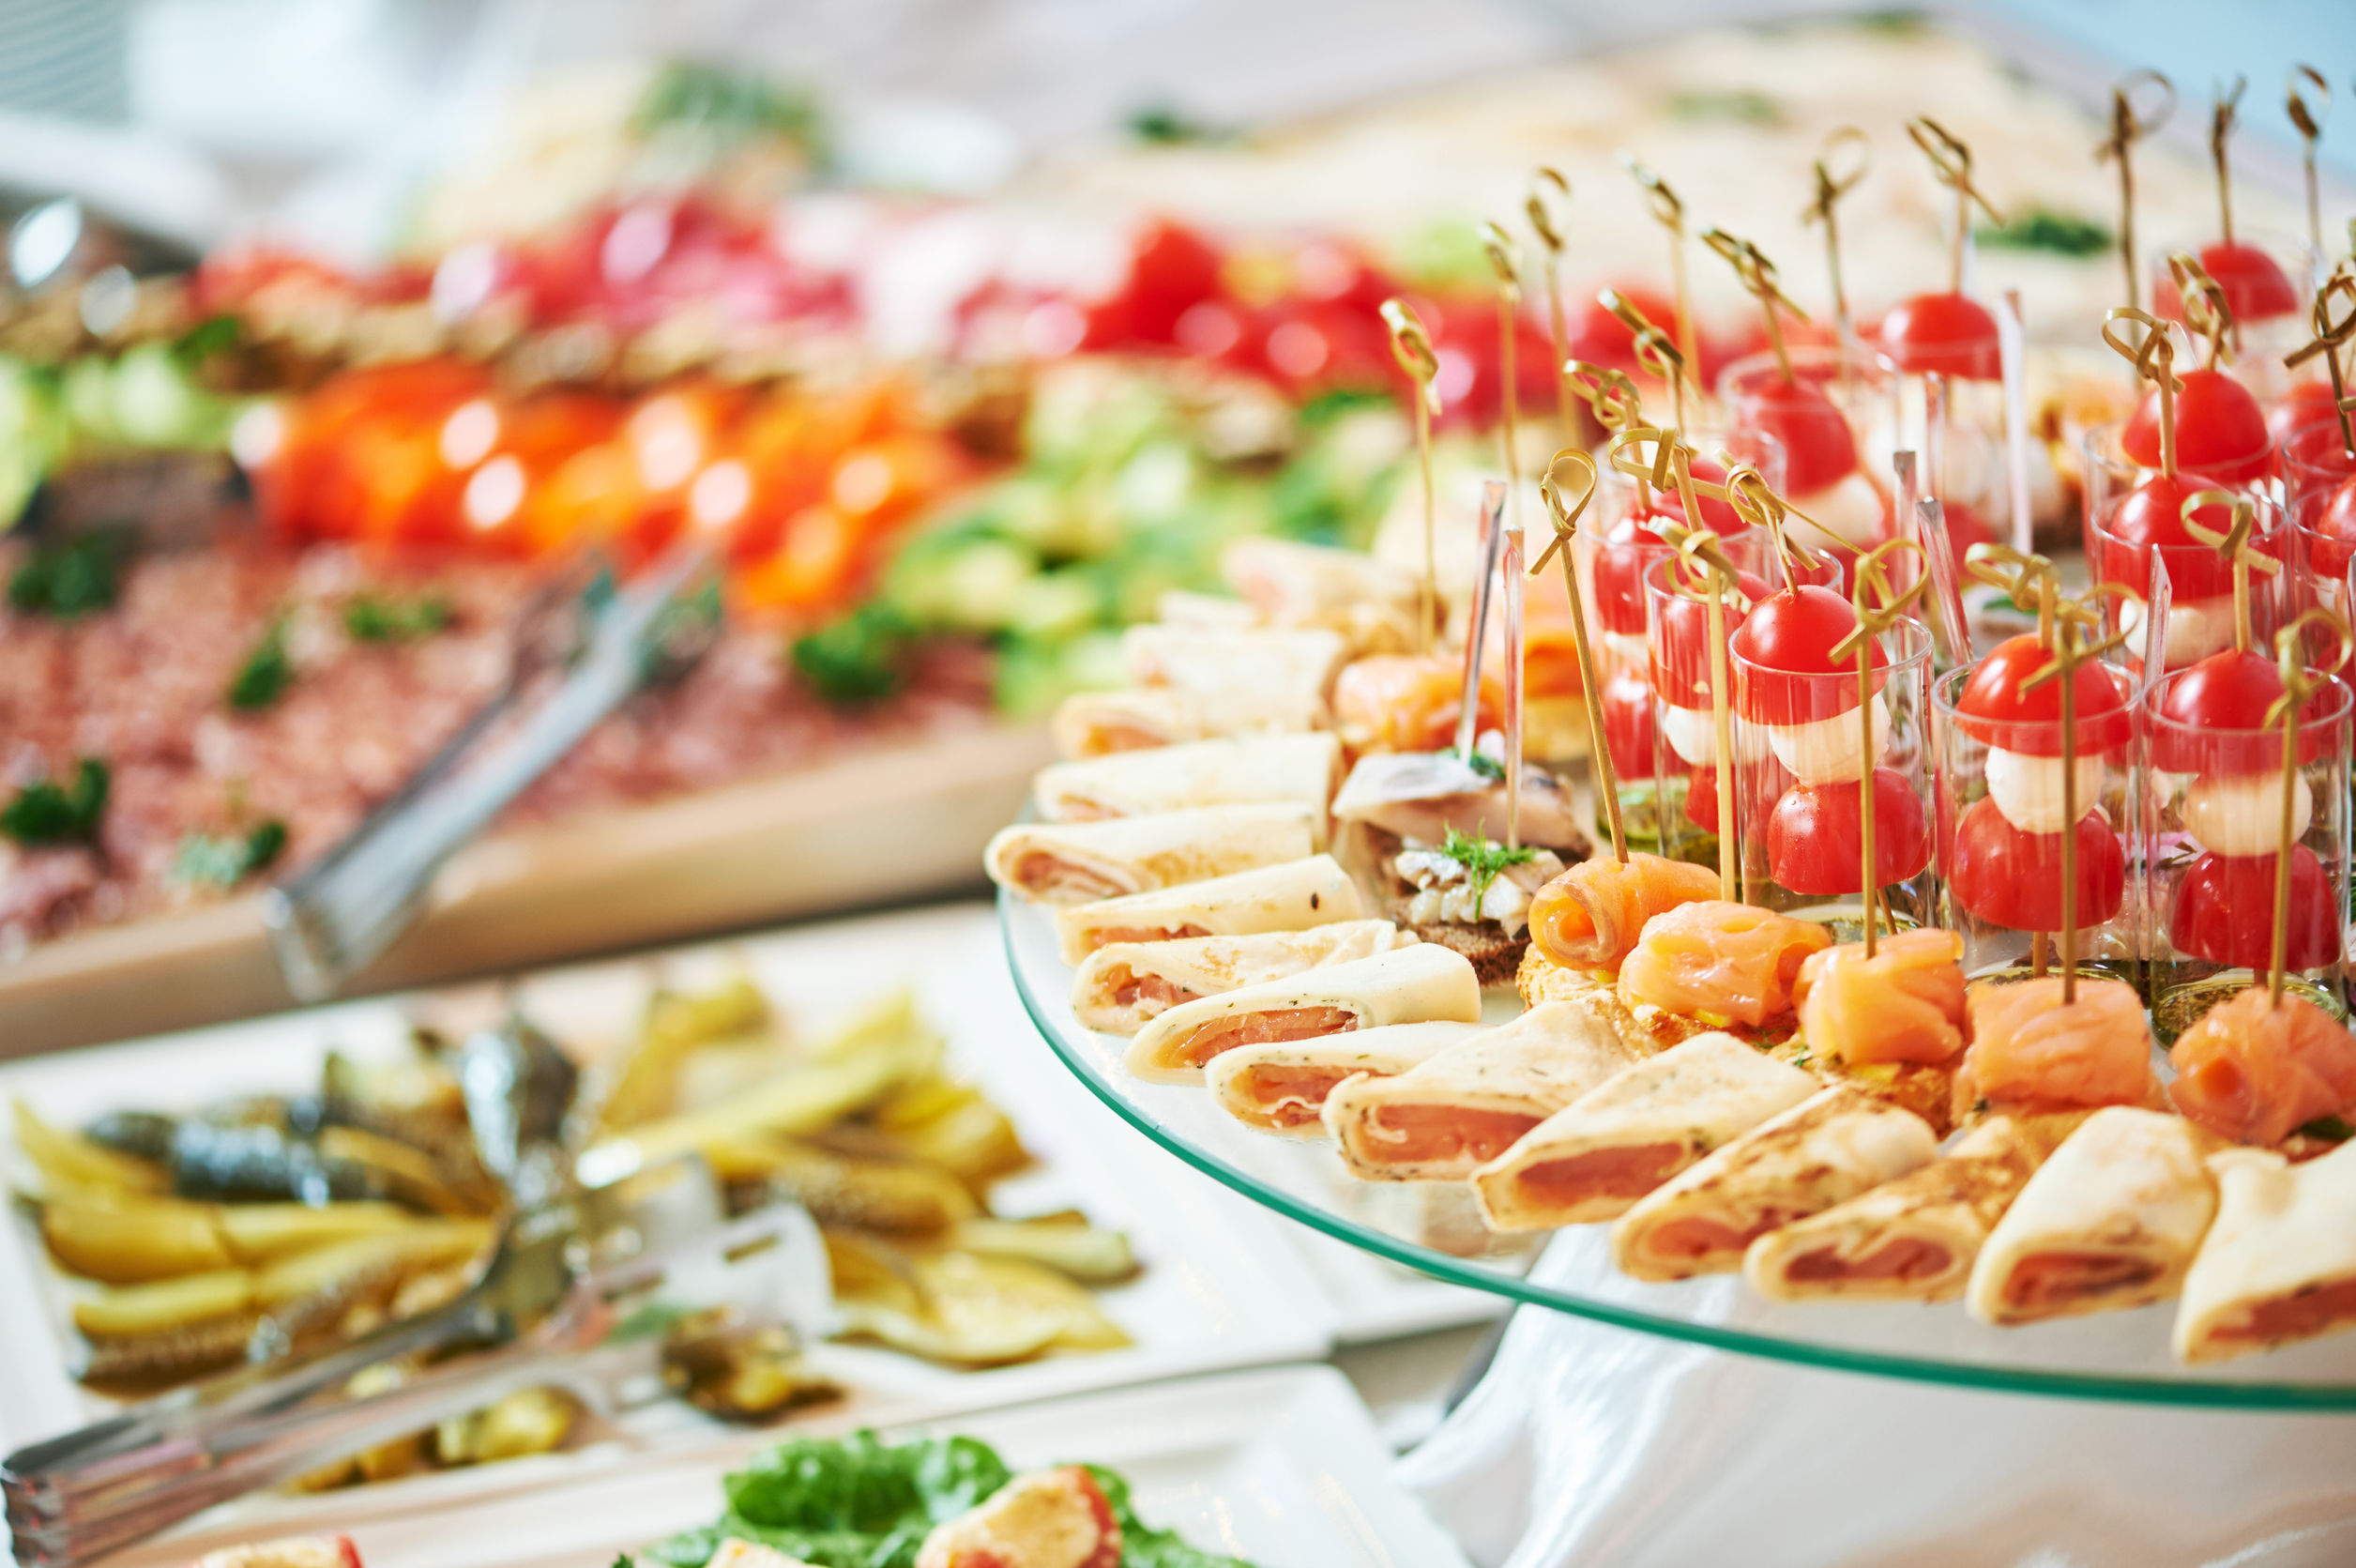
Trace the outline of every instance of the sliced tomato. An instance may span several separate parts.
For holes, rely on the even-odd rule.
[[[2029,690],[2022,689],[2051,659],[2033,633],[2022,633],[1998,646],[1976,665],[1955,699],[1961,728],[1987,744],[2031,755],[2060,756],[2060,693],[2058,679]],[[2114,677],[2101,664],[2081,664],[2074,677],[2077,754],[2082,755],[2124,745],[2132,735],[2132,715],[2126,698]]]
[[[2265,417],[2254,394],[2226,372],[2195,368],[2177,372],[2183,388],[2175,394],[2176,462],[2180,469],[2198,470],[2228,484],[2246,483],[2265,476],[2272,469],[2273,449]],[[2120,449],[2131,461],[2147,469],[2162,466],[2157,388],[2146,394],[2120,435]]]
[[[1969,808],[1955,826],[1945,874],[1954,896],[1974,917],[2010,930],[2056,931],[2062,921],[2062,834],[2026,834],[2005,819],[1991,798],[1982,798]],[[2099,813],[2090,813],[2075,825],[2076,918],[2081,929],[2104,923],[2117,915],[2123,900],[2126,860],[2119,839]]]
[[[2272,961],[2275,856],[2227,857],[2206,852],[2190,866],[2177,884],[2169,918],[2169,939],[2179,951],[2220,965],[2267,971]],[[2289,860],[2291,882],[2285,967],[2292,970],[2318,969],[2339,958],[2341,933],[2329,878],[2317,856],[2303,845],[2293,845]]]
[[[1980,380],[2001,379],[2000,343],[1997,321],[1986,309],[1963,294],[1916,295],[1891,311],[1882,321],[1878,341],[1884,354],[1903,373],[1933,373]]]
[[[1858,892],[1862,864],[1862,791],[1854,783],[1819,786],[1798,785],[1785,792],[1768,819],[1767,839],[1770,875],[1776,884],[1794,892],[1815,896]],[[1908,880],[1929,864],[1931,841],[1925,806],[1901,772],[1877,768],[1873,775],[1876,886]]]
[[[1625,667],[1606,680],[1603,694],[1603,724],[1606,744],[1615,771],[1623,784],[1633,780],[1652,776],[1657,733],[1653,708],[1653,694],[1641,670]]]
[[[1826,586],[1801,586],[1774,593],[1756,604],[1731,636],[1730,647],[1740,658],[1733,668],[1739,711],[1754,723],[1786,725],[1828,718],[1857,708],[1854,654],[1835,661],[1831,649],[1858,627],[1857,615],[1847,598]],[[1870,654],[1874,669],[1885,670],[1888,661],[1877,639]],[[1886,677],[1876,678],[1877,691]]]

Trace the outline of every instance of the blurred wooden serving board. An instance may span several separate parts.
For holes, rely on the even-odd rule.
[[[682,798],[616,809],[485,839],[446,865],[417,924],[343,994],[357,995],[447,981],[766,922],[956,891],[980,884],[980,855],[989,836],[1020,810],[1034,772],[1053,757],[1043,728],[996,724],[968,732],[859,751],[825,764]],[[292,1006],[253,896],[174,915],[77,932],[0,965],[0,1057],[22,1056],[274,1012]]]

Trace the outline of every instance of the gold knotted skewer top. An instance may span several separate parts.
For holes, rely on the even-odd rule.
[[[2263,714],[2262,727],[2283,730],[2281,821],[2276,858],[2272,949],[2268,982],[2270,1007],[2278,1006],[2283,998],[2287,967],[2293,832],[2296,823],[2299,724],[2302,708],[2356,652],[2356,641],[2347,621],[2329,610],[2318,606],[2303,613],[2275,634],[2277,665],[2284,691]],[[2311,626],[2322,627],[2336,638],[2336,656],[2325,669],[2312,668],[2303,655],[2305,632]]]
[[[1740,897],[1733,781],[1733,724],[1724,596],[1730,591],[1740,597],[1740,573],[1713,531],[1695,522],[1688,527],[1664,524],[1659,534],[1671,546],[1689,592],[1697,592],[1707,608],[1710,697],[1714,734],[1719,871],[1723,896],[1729,899]],[[1698,504],[1689,464],[1689,451],[1669,434],[1664,440],[1683,496],[1689,521],[1698,516]]]
[[[2217,87],[2213,98],[2210,146],[2218,188],[2222,237],[2227,244],[2233,243],[2234,238],[2229,174],[2229,142],[2238,115],[2238,105],[2247,85],[2247,77],[2237,75],[2230,88]]]
[[[2304,183],[2311,244],[2318,256],[2323,252],[2318,167],[2318,144],[2332,100],[2331,85],[2322,74],[2311,67],[2302,64],[2290,67],[2286,81],[2286,106],[2288,116],[2303,141]],[[2321,95],[2318,103],[2311,107],[2302,91],[2303,79]]]
[[[1843,282],[1835,206],[1866,176],[1871,165],[1871,143],[1865,132],[1855,126],[1843,126],[1828,134],[1813,165],[1816,197],[1801,216],[1803,225],[1820,221],[1825,228],[1830,282],[1835,322],[1845,341],[1849,336],[1851,320]],[[1854,166],[1834,172],[1844,147],[1855,147]]]
[[[2311,311],[2314,340],[2285,357],[2285,367],[2292,369],[2318,355],[2324,358],[2345,453],[2356,460],[2356,423],[2351,422],[2351,413],[2356,413],[2356,399],[2348,392],[2339,353],[2356,335],[2356,271],[2344,262],[2318,291]],[[2343,299],[2348,308],[2336,322],[2330,315],[2330,301],[2335,297]]]
[[[1599,479],[1597,464],[1588,453],[1573,446],[1558,451],[1541,482],[1541,493],[1550,513],[1555,538],[1528,569],[1532,576],[1539,574],[1550,558],[1559,557],[1571,615],[1574,649],[1579,664],[1593,768],[1593,784],[1604,812],[1615,860],[1627,863],[1626,839],[1614,764],[1609,753],[1599,685],[1572,547],[1579,520],[1594,497]]]
[[[1756,466],[1746,462],[1731,464],[1723,481],[1714,487],[1705,487],[1697,481],[1696,490],[1712,489],[1747,524],[1766,530],[1773,554],[1785,571],[1787,584],[1795,586],[1818,568],[1821,556],[1789,536],[1785,525],[1792,510],[1787,502],[1774,492]]]
[[[2189,338],[2206,338],[2207,349],[2203,369],[2214,370],[2222,363],[2232,363],[2231,347],[2238,346],[2238,327],[2223,285],[2211,275],[2197,256],[2188,251],[2176,251],[2167,258],[2170,274],[2180,293],[2181,318]]]
[[[1518,460],[1518,373],[1516,345],[1521,286],[1512,238],[1495,222],[1482,223],[1482,246],[1497,282],[1501,429],[1512,528],[1522,527]]]
[[[1857,663],[1860,723],[1862,734],[1860,796],[1861,883],[1863,955],[1870,960],[1876,952],[1876,914],[1878,896],[1875,835],[1875,774],[1877,751],[1873,721],[1872,652],[1879,638],[1905,619],[1928,586],[1927,560],[1919,542],[1903,538],[1887,540],[1861,557],[1855,567],[1850,600],[1858,623],[1828,650],[1834,662],[1853,655]],[[1910,549],[1919,558],[1912,581],[1901,590],[1891,580],[1887,557]]]
[[[1908,123],[1908,135],[1930,160],[1936,180],[1957,192],[1956,224],[1951,253],[1952,292],[1962,294],[1965,252],[1968,237],[1970,206],[1976,202],[1991,221],[2000,226],[2005,221],[1971,178],[1972,160],[1968,146],[1929,116],[1918,116]]]
[[[1567,180],[1558,170],[1543,165],[1534,170],[1525,204],[1525,215],[1544,253],[1544,279],[1557,394],[1558,438],[1567,444],[1575,438],[1573,395],[1566,371],[1568,334],[1560,275],[1567,224],[1558,222],[1548,206],[1546,190],[1551,187],[1567,207],[1572,193]]]
[[[1440,410],[1435,383],[1438,370],[1437,358],[1423,326],[1409,305],[1395,297],[1384,301],[1379,312],[1388,328],[1394,360],[1416,386],[1412,403],[1421,480],[1425,567],[1419,598],[1421,652],[1430,656],[1436,646],[1438,601],[1436,584],[1436,505],[1430,422]]]
[[[2196,541],[2212,546],[2231,569],[2235,649],[2249,652],[2254,641],[2250,574],[2254,571],[2271,576],[2280,573],[2283,563],[2255,549],[2252,540],[2256,518],[2255,505],[2248,496],[2219,489],[2206,489],[2185,498],[2179,512],[2186,533]],[[2229,508],[2230,525],[2221,532],[2193,520],[2198,510],[2219,504]]]
[[[1586,401],[1599,424],[1611,434],[1641,422],[1641,393],[1632,379],[1621,370],[1570,358],[1561,365],[1564,378],[1573,392]]]
[[[2147,69],[2136,72],[2120,80],[2112,90],[2111,136],[2094,150],[2098,162],[2115,160],[2120,168],[2121,213],[2120,238],[2130,308],[2139,306],[2140,277],[2135,240],[2133,179],[2130,150],[2134,143],[2154,132],[2169,119],[2177,103],[2172,83],[2161,72]],[[2164,95],[2156,113],[2148,117],[2137,116],[2132,95],[2145,84],[2158,85]]]
[[[2100,621],[2099,610],[2090,615],[2080,605],[2077,613],[2056,615],[2048,662],[2021,684],[2024,693],[2051,681],[2060,681],[2060,731],[2063,827],[2060,834],[2061,915],[2060,939],[2062,972],[2062,1000],[2065,1005],[2075,1001],[2077,954],[2076,827],[2082,815],[2076,795],[2076,743],[2075,673],[2079,667],[2125,644],[2123,632],[2090,641],[2088,623]]]
[[[1670,232],[1671,265],[1677,345],[1682,364],[1699,364],[1698,346],[1684,253],[1684,210],[1682,202],[1660,175],[1624,150],[1618,157],[1622,166],[1644,190],[1656,220]]]
[[[1686,422],[1685,380],[1688,358],[1673,340],[1652,324],[1637,306],[1611,287],[1599,291],[1598,301],[1634,335],[1633,354],[1639,366],[1665,382],[1671,390],[1675,414],[1680,426]]]
[[[2173,370],[2175,348],[2172,330],[2176,324],[2164,322],[2138,308],[2118,307],[2107,312],[2102,333],[2105,343],[2131,362],[2138,378],[2152,381],[2159,396],[2158,425],[2162,473],[2172,480],[2176,472],[2174,401],[2183,383]],[[2120,323],[2136,324],[2144,329],[2139,336],[2132,339],[2113,330]]]
[[[1714,227],[1705,230],[1700,236],[1705,245],[1730,263],[1745,291],[1759,302],[1764,313],[1770,344],[1786,386],[1795,380],[1777,312],[1779,305],[1803,323],[1811,318],[1779,288],[1776,266],[1753,242]]]
[[[1999,588],[2015,606],[2036,603],[2039,623],[2037,634],[2040,645],[2049,648],[2053,646],[2060,597],[2058,571],[2048,558],[2001,543],[1981,542],[1968,547],[1964,564],[1967,573],[1982,583]]]

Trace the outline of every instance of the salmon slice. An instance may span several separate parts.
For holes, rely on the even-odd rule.
[[[1335,682],[1332,700],[1336,729],[1353,752],[1421,752],[1441,750],[1453,744],[1462,709],[1464,675],[1462,660],[1441,655],[1379,655],[1358,660],[1344,667]],[[1503,687],[1496,676],[1483,673],[1478,698],[1480,729],[1502,724]]]
[[[1142,1016],[1150,1017],[1183,1002],[1197,999],[1198,994],[1160,975],[1139,975],[1126,966],[1117,966],[1104,977],[1111,987],[1114,1001],[1123,1008],[1143,1009]]]
[[[1641,852],[1632,852],[1626,863],[1603,856],[1578,862],[1540,889],[1528,913],[1532,940],[1546,956],[1566,967],[1618,971],[1651,918],[1682,905],[1721,897],[1719,875],[1711,869]]]
[[[1199,1067],[1223,1052],[1243,1045],[1298,1041],[1348,1031],[1359,1027],[1358,1015],[1351,1010],[1331,1006],[1308,1006],[1228,1014],[1204,1024],[1173,1046],[1169,1056],[1176,1066]]]
[[[1458,1105],[1403,1103],[1379,1106],[1369,1113],[1366,1136],[1376,1147],[1366,1151],[1404,1164],[1463,1160],[1481,1164],[1496,1158],[1543,1119],[1537,1115]]]
[[[1023,856],[1011,870],[1013,882],[1036,899],[1046,901],[1092,902],[1134,892],[1135,889],[1087,867],[1072,863],[1046,849],[1037,849]]]
[[[2164,1272],[2161,1262],[2145,1256],[2099,1253],[2052,1252],[2033,1254],[2021,1258],[2007,1275],[2004,1287],[2004,1302],[2014,1310],[2041,1316],[2062,1310],[2072,1302],[2148,1286]]]
[[[1667,1220],[1649,1230],[1645,1251],[1660,1262],[1689,1265],[1695,1272],[1721,1271],[1732,1262],[1738,1262],[1752,1241],[1807,1215],[1805,1210],[1790,1210],[1771,1205],[1762,1208],[1740,1227],[1707,1215],[1686,1215]]]
[[[1843,1258],[1837,1248],[1830,1246],[1801,1254],[1785,1265],[1786,1275],[1795,1282],[1815,1284],[1841,1281],[1862,1281],[1912,1283],[1938,1279],[1955,1266],[1952,1249],[1923,1237],[1897,1236],[1856,1258]]]
[[[2060,977],[1972,986],[1968,999],[1971,1043],[1956,1078],[1955,1104],[1968,1108],[1982,1102],[2087,1106],[2151,1104],[2156,1082],[2151,1065],[2151,1038],[2140,997],[2122,981],[2079,977],[2075,1001],[2064,1005]]]
[[[2258,1302],[2245,1311],[2240,1322],[2220,1327],[2213,1332],[2217,1339],[2271,1345],[2317,1336],[2356,1323],[2356,1276],[2311,1287],[2299,1293]]]
[[[1697,1156],[1685,1145],[1675,1144],[1607,1146],[1558,1160],[1533,1165],[1517,1173],[1512,1180],[1546,1203],[1569,1209],[1598,1199],[1633,1200],[1645,1196],[1695,1161]]]
[[[1819,1058],[1855,1067],[1885,1062],[1944,1063],[1964,1048],[1967,1015],[1961,937],[1952,931],[1928,927],[1881,937],[1869,960],[1862,943],[1841,945],[1809,956],[1801,968],[1794,994],[1810,1050]]]
[[[2266,990],[2253,986],[2212,1009],[2178,1040],[2169,1055],[2178,1075],[2168,1094],[2185,1117],[2228,1139],[2262,1146],[2277,1145],[2302,1125],[2356,1104],[2356,1036],[2310,1001],[2288,994],[2278,1007],[2270,1004]]]
[[[1651,918],[1619,969],[1619,990],[1630,1005],[1649,1004],[1680,1015],[1727,1019],[1754,1028],[1790,1011],[1794,982],[1806,958],[1831,946],[1831,935],[1823,925],[1788,918],[1753,906],[1713,900],[1681,904]]]
[[[1145,943],[1206,936],[1211,934],[1204,927],[1191,922],[1173,927],[1105,927],[1089,932],[1091,949],[1121,943]]]
[[[1258,1123],[1274,1129],[1294,1130],[1318,1123],[1325,1100],[1338,1084],[1363,1068],[1271,1064],[1252,1068],[1233,1092],[1248,1106]]]

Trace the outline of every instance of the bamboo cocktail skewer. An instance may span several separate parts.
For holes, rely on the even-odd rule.
[[[1439,409],[1435,385],[1438,368],[1436,358],[1420,319],[1404,301],[1394,298],[1386,300],[1379,311],[1389,329],[1393,357],[1413,385],[1414,425],[1419,454],[1422,498],[1424,566],[1420,596],[1421,652],[1428,657],[1436,650],[1438,595],[1436,586],[1436,510],[1430,422]]]
[[[1588,452],[1569,447],[1557,454],[1542,482],[1541,491],[1551,515],[1556,537],[1529,569],[1533,574],[1543,571],[1548,559],[1558,556],[1571,610],[1573,637],[1584,691],[1595,782],[1605,814],[1614,858],[1624,865],[1629,858],[1614,764],[1606,742],[1599,684],[1572,549],[1579,520],[1593,498],[1598,481],[1598,467]]]
[[[1908,550],[1922,556],[1922,546],[1908,539],[1887,540],[1858,559],[1850,599],[1858,618],[1858,627],[1832,646],[1829,655],[1836,661],[1853,652],[1856,657],[1862,763],[1860,784],[1861,891],[1863,954],[1869,961],[1876,953],[1876,909],[1880,897],[1875,838],[1875,778],[1877,750],[1872,717],[1872,655],[1881,636],[1906,619],[1927,586],[1927,574],[1919,567],[1909,586],[1898,590],[1891,581],[1886,557]]]
[[[2120,243],[2129,309],[2140,307],[2140,280],[2135,236],[2135,191],[2131,161],[2132,145],[2160,129],[2171,115],[2177,100],[2173,85],[2166,76],[2154,70],[2141,70],[2125,77],[2112,88],[2111,136],[2095,149],[2097,161],[2116,161],[2120,171]],[[2132,99],[2138,86],[2156,84],[2165,96],[2156,112],[2148,118],[2138,116]]]
[[[1533,174],[1530,191],[1526,200],[1526,216],[1544,252],[1545,285],[1557,393],[1558,440],[1566,445],[1575,441],[1576,432],[1573,400],[1574,392],[1569,381],[1568,331],[1561,285],[1561,264],[1566,246],[1567,224],[1558,222],[1547,206],[1545,191],[1551,186],[1567,206],[1572,194],[1566,178],[1552,167],[1541,166]]]

